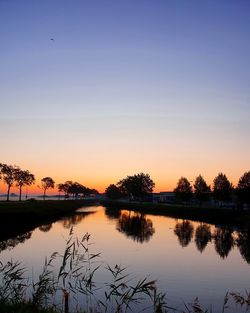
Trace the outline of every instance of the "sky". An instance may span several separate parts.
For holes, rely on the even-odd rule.
[[[155,191],[172,190],[181,176],[185,176],[192,182],[201,173],[210,185],[217,174],[222,171],[235,185],[245,171],[250,170],[250,147],[249,143],[250,123],[250,4],[248,0],[175,1],[171,0],[120,0],[71,0],[0,0],[0,162],[17,165],[34,173],[37,180],[32,190],[36,191],[42,177],[51,176],[57,183],[73,180],[103,192],[110,183],[115,183],[126,176],[141,172],[149,173],[156,184]],[[4,185],[0,183],[0,193],[4,191]]]

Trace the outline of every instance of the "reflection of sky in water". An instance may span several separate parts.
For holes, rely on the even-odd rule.
[[[248,243],[246,233],[237,236],[236,232],[231,232],[227,229],[221,230],[209,225],[195,222],[185,222],[166,217],[162,217],[150,215],[139,215],[133,212],[109,210],[105,211],[102,207],[90,207],[79,211],[89,213],[74,216],[68,219],[64,219],[55,223],[38,228],[32,233],[31,238],[17,245],[12,249],[6,249],[1,252],[1,261],[5,262],[11,259],[22,261],[35,275],[41,271],[45,256],[50,256],[54,251],[63,252],[71,226],[74,226],[74,233],[80,238],[87,232],[91,234],[91,249],[92,253],[101,252],[101,260],[104,265],[108,263],[112,266],[119,264],[127,268],[127,272],[140,279],[148,275],[150,279],[157,279],[157,284],[162,291],[166,292],[171,304],[180,304],[182,300],[189,302],[197,297],[206,305],[217,303],[218,307],[221,308],[223,297],[227,291],[243,291],[249,288],[249,266],[246,261],[248,257],[247,249]],[[110,276],[103,270],[97,275],[98,281],[103,282],[110,280]],[[134,226],[138,227],[138,220],[142,220],[140,231],[134,231]],[[237,247],[237,243],[245,257],[245,261]],[[124,217],[121,225],[121,217]]]

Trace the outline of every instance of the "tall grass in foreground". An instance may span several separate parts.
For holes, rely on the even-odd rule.
[[[100,258],[100,253],[91,253],[90,248],[90,234],[85,234],[82,239],[74,238],[73,230],[71,229],[66,245],[64,253],[54,252],[49,259],[45,259],[44,265],[40,275],[36,280],[26,277],[26,270],[20,262],[9,261],[5,264],[0,263],[0,312],[21,313],[52,313],[62,312],[67,313],[71,312],[78,313],[107,313],[148,312],[156,313],[171,312],[194,313],[211,313],[212,309],[204,309],[196,298],[191,304],[183,304],[183,309],[177,309],[169,306],[167,302],[165,294],[158,292],[155,281],[151,281],[146,278],[135,282],[121,265],[110,266],[106,264],[105,269],[111,274],[111,281],[105,283],[101,286],[97,286],[95,279],[96,274],[102,265]],[[250,308],[250,293],[246,292],[245,296],[238,293],[227,293],[224,299],[222,306],[221,313],[225,313],[230,305],[236,305],[246,311]],[[61,265],[57,271],[54,265],[55,261],[60,259]],[[102,291],[101,299],[97,296]]]

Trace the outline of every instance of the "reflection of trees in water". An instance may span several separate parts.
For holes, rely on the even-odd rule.
[[[131,216],[131,214],[123,213],[120,217],[117,223],[117,229],[118,231],[123,233],[128,237],[132,238],[134,241],[142,243],[145,242],[143,241],[148,242],[155,231],[152,221],[145,216],[145,215],[140,213],[136,213],[136,214]]]
[[[190,242],[193,236],[194,228],[191,222],[187,220],[183,220],[182,222],[177,223],[175,227],[174,232],[177,236],[180,244],[182,247],[186,247]]]
[[[40,226],[39,229],[40,231],[44,232],[48,232],[52,227],[52,223],[49,224]]]
[[[32,232],[32,231],[28,232],[27,232],[10,239],[6,240],[0,242],[0,252],[6,249],[12,249],[20,243],[22,243],[31,238]]]
[[[82,213],[78,213],[72,216],[63,218],[60,222],[61,222],[64,228],[69,229],[73,226],[74,226],[78,224],[88,215],[93,213],[95,212],[80,212]]]
[[[106,207],[105,210],[105,215],[110,219],[116,219],[120,218],[121,212],[121,210],[114,208],[110,207]]]
[[[210,242],[212,237],[211,232],[211,228],[209,225],[205,224],[201,224],[196,228],[195,235],[195,241],[197,249],[202,253],[206,246],[207,246],[208,242]]]
[[[216,252],[220,255],[221,258],[226,258],[233,247],[234,245],[234,239],[232,234],[232,230],[228,228],[216,228],[213,235],[215,247]]]
[[[236,242],[236,243],[241,255],[246,262],[250,264],[250,229],[246,230],[248,231],[244,231],[238,232],[238,236]]]

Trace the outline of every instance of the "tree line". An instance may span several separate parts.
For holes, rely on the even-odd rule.
[[[201,204],[210,200],[211,196],[221,205],[225,202],[229,202],[235,196],[238,203],[250,205],[250,170],[241,176],[236,187],[230,182],[225,174],[219,173],[214,179],[212,189],[206,182],[202,175],[197,176],[192,187],[191,182],[186,177],[182,177],[178,180],[177,185],[173,190],[176,200],[180,202],[188,202],[194,199]],[[106,189],[106,196],[111,199],[129,198],[131,200],[137,200],[142,201],[147,199],[155,186],[155,184],[148,174],[141,173],[132,176],[128,176],[120,181],[116,184],[110,184]]]
[[[15,186],[19,188],[19,202],[22,198],[22,193],[23,187],[27,187],[33,185],[35,182],[35,175],[28,170],[22,170],[19,166],[0,163],[0,178],[7,186],[7,202],[10,198],[10,192],[12,187]],[[80,196],[84,197],[93,194],[97,194],[98,192],[97,190],[88,188],[77,182],[67,181],[64,183],[59,183],[57,186],[59,194],[63,191],[65,199],[71,196],[76,199]],[[43,190],[43,198],[46,199],[46,193],[48,189],[55,189],[55,181],[50,177],[45,177],[41,179],[41,186],[37,186]]]

